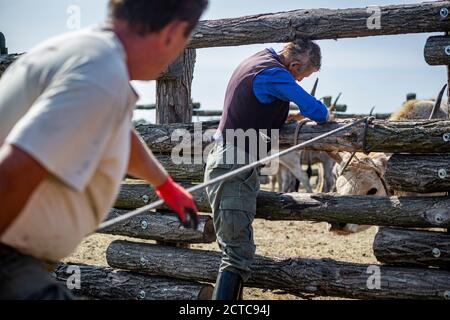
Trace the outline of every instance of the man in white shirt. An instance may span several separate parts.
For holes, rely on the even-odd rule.
[[[158,195],[176,212],[183,223],[187,223],[185,209],[197,210],[191,195],[175,183],[139,138],[132,127],[132,111],[138,97],[130,85],[129,80],[154,80],[184,49],[194,28],[207,5],[207,0],[110,0],[108,25],[63,35],[46,41],[16,61],[0,80],[0,299],[71,299],[70,293],[51,279],[45,270],[48,262],[56,262],[70,254],[87,234],[92,233],[105,218],[117,195],[121,181],[126,173],[145,180],[154,186]]]

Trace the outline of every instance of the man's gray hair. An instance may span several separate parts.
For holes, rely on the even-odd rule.
[[[306,69],[314,68],[318,71],[321,67],[321,59],[322,61],[321,51],[320,47],[313,41],[305,38],[299,38],[285,45],[281,52],[286,58],[290,59],[299,59],[308,64]]]

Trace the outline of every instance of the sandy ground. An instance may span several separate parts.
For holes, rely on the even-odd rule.
[[[373,227],[363,232],[347,236],[340,236],[329,233],[327,223],[319,223],[295,221],[269,221],[257,219],[254,223],[254,237],[257,248],[257,254],[274,257],[297,257],[320,258],[330,258],[342,261],[365,263],[377,263],[371,248],[377,228]],[[65,261],[98,265],[107,265],[105,257],[105,251],[110,242],[117,239],[127,239],[123,237],[95,234],[85,239],[75,252],[69,257]],[[244,299],[248,300],[255,299],[271,299],[275,300],[292,299],[300,299],[299,297],[285,294],[275,291],[250,288],[245,288]],[[192,245],[192,249],[198,248],[210,250],[218,250],[217,243],[210,244]],[[142,241],[137,239],[129,239],[133,241]]]
[[[256,219],[254,223],[255,241],[257,248],[257,254],[274,257],[299,257],[322,258],[330,258],[338,260],[365,263],[377,263],[372,251],[372,245],[376,230],[374,227],[361,233],[348,236],[338,236],[327,232],[327,223],[296,222],[276,222]],[[85,239],[75,252],[66,261],[106,266],[105,251],[110,242],[117,239],[127,239],[123,237],[95,234]],[[275,300],[294,299],[301,299],[295,296],[252,288],[246,288],[244,292],[244,299],[248,300],[255,299],[271,299]],[[218,250],[217,244],[211,244],[192,245],[193,249],[197,248],[211,250]],[[141,241],[134,239],[128,239],[132,241]]]

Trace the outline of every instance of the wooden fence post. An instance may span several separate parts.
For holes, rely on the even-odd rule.
[[[192,114],[193,112],[191,96],[191,86],[193,78],[194,67],[196,58],[196,53],[195,49],[186,49],[182,55],[169,67],[168,72],[164,73],[157,81],[156,106],[156,124],[181,123],[188,123],[192,121]]]
[[[188,123],[192,122],[193,109],[193,105],[191,97],[191,86],[192,82],[196,57],[196,49],[186,49],[168,69],[168,70],[159,77],[157,81],[156,104],[156,124],[183,123]],[[191,246],[187,243],[172,243],[164,241],[157,241],[157,243],[162,245],[186,248]]]

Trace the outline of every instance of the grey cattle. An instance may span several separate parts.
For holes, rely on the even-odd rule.
[[[338,194],[345,195],[376,195],[383,196],[388,194],[386,183],[384,181],[384,176],[390,154],[378,153],[371,153],[369,156],[361,153],[356,153],[352,160],[347,164],[351,155],[342,151],[342,153],[334,154],[336,165],[334,170],[337,178],[336,183],[336,190]],[[448,105],[447,101],[442,101],[442,97],[446,86],[443,87],[436,100],[411,100],[407,101],[391,116],[390,120],[394,121],[406,121],[414,119],[444,119],[448,118]],[[335,233],[344,235],[359,232],[367,229],[370,226],[366,226],[344,223],[331,224],[330,231]],[[347,165],[346,171],[342,169]],[[397,195],[406,195],[404,193]]]

